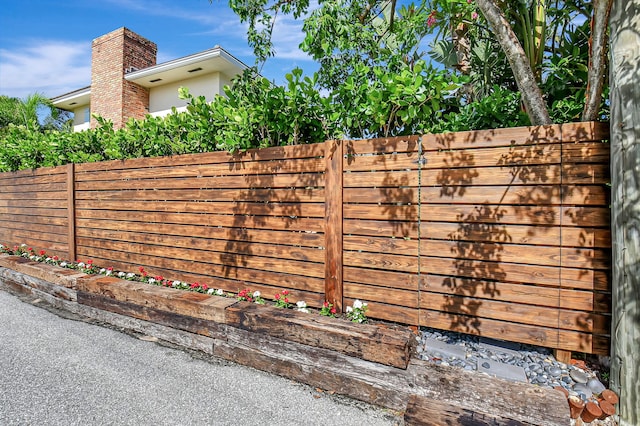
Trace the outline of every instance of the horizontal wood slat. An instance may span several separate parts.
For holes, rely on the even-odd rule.
[[[104,220],[112,221],[135,222],[150,224],[160,223],[227,227],[240,228],[267,229],[280,230],[284,229],[294,231],[323,232],[324,224],[322,220],[317,218],[281,217],[238,215],[216,215],[181,213],[147,212],[138,214],[127,211],[97,210],[76,210],[77,222],[88,221],[97,226],[99,221]]]
[[[100,221],[78,220],[79,227],[77,235],[81,237],[118,239],[123,240],[128,239],[127,234],[138,234],[138,239],[153,238],[157,234],[169,237],[173,236],[216,240],[258,243],[265,243],[318,248],[322,248],[324,241],[324,237],[321,233],[301,232],[292,232],[273,230],[265,230],[242,228],[233,228],[206,226],[169,224],[113,221],[102,220]]]
[[[103,181],[82,181],[76,182],[76,190],[81,191],[92,190],[169,189],[204,189],[231,188],[249,190],[253,188],[289,188],[293,187],[304,188],[321,186],[323,182],[323,176],[319,173],[310,173],[308,174],[285,174],[269,176],[262,179],[246,175],[225,177],[177,178],[128,180],[119,175],[113,175],[111,179]]]
[[[78,164],[76,169],[79,173],[95,171],[114,170],[125,170],[135,168],[173,167],[186,165],[217,164],[231,164],[248,162],[304,158],[324,157],[325,144],[311,144],[307,145],[284,146],[259,149],[253,149],[233,154],[226,152],[215,152],[180,155],[167,157],[147,158],[108,161],[102,162]]]
[[[320,203],[274,203],[226,202],[205,202],[149,201],[142,204],[138,202],[126,202],[104,201],[97,203],[91,200],[78,200],[75,207],[79,210],[87,210],[91,209],[144,212],[165,212],[188,213],[197,213],[223,215],[245,215],[303,217],[324,217],[324,205]]]
[[[324,202],[324,188],[290,190],[288,189],[252,189],[239,194],[239,190],[229,189],[186,189],[174,190],[168,189],[164,190],[154,189],[147,190],[93,191],[79,191],[76,199],[80,200],[101,201],[196,201],[236,201],[241,194],[241,201],[252,202],[295,202],[303,203],[310,202],[320,203]]]

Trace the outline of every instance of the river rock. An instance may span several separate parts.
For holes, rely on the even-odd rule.
[[[595,394],[599,394],[606,389],[604,385],[597,379],[595,378],[591,378],[587,383],[587,387]]]
[[[577,394],[583,394],[586,398],[590,398],[593,394],[591,390],[586,384],[582,383],[577,383],[577,384],[573,386],[573,390],[577,392],[579,393]]]
[[[583,384],[586,384],[589,379],[589,376],[585,373],[579,370],[575,369],[574,369],[570,371],[570,375],[575,382]]]

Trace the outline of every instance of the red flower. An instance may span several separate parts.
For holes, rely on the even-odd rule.
[[[275,299],[278,300],[280,300],[281,295],[279,293],[275,295]]]
[[[437,21],[436,17],[436,13],[437,13],[435,10],[431,12],[427,19],[426,23],[428,27],[431,27],[435,25]]]
[[[90,266],[92,265],[93,261],[94,260],[88,259],[86,263]]]
[[[54,255],[53,258],[53,260],[58,261],[56,260],[60,260],[59,259],[57,255]]]
[[[332,314],[336,314],[337,312],[336,308],[334,306],[333,309],[332,307],[330,311],[331,313]]]
[[[287,296],[289,293],[289,291],[287,290],[283,290],[282,293],[282,295]]]
[[[44,251],[46,250],[40,250],[39,253],[40,256],[44,256],[46,252]]]
[[[287,298],[285,298],[284,301],[285,303],[289,303],[289,299]]]
[[[208,285],[206,284],[202,284],[201,286],[204,291],[207,291],[208,289]]]

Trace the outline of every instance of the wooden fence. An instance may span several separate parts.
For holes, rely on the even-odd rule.
[[[371,318],[457,331],[571,351],[608,354],[610,314],[609,154],[607,123],[573,124],[357,141],[330,141],[320,144],[261,149],[234,156],[223,152],[96,163],[0,174],[0,242],[8,244],[26,243],[59,255],[134,272],[143,267],[148,273],[236,292],[247,287],[269,297],[282,290],[290,289],[292,301],[303,299],[316,308],[327,298],[341,307],[359,299],[368,302]]]

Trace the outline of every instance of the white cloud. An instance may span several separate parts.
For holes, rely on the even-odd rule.
[[[290,17],[277,17],[274,27],[272,38],[275,54],[275,58],[280,59],[291,59],[299,61],[311,61],[312,59],[308,54],[300,50],[299,46],[304,39],[304,34],[302,30],[303,21],[299,19],[297,20]]]
[[[168,17],[196,22],[203,25],[217,24],[226,17],[235,16],[225,2],[218,1],[214,1],[209,4],[201,0],[198,4],[190,4],[186,8],[180,7],[181,2],[152,0],[147,1],[135,0],[108,0],[110,4],[133,11],[140,12],[145,16],[155,16]]]
[[[51,41],[30,40],[25,44],[19,45],[12,49],[0,49],[0,94],[15,97],[23,98],[33,93],[37,92],[49,97],[54,97],[89,85],[91,77],[91,57],[90,46],[85,42]]]

